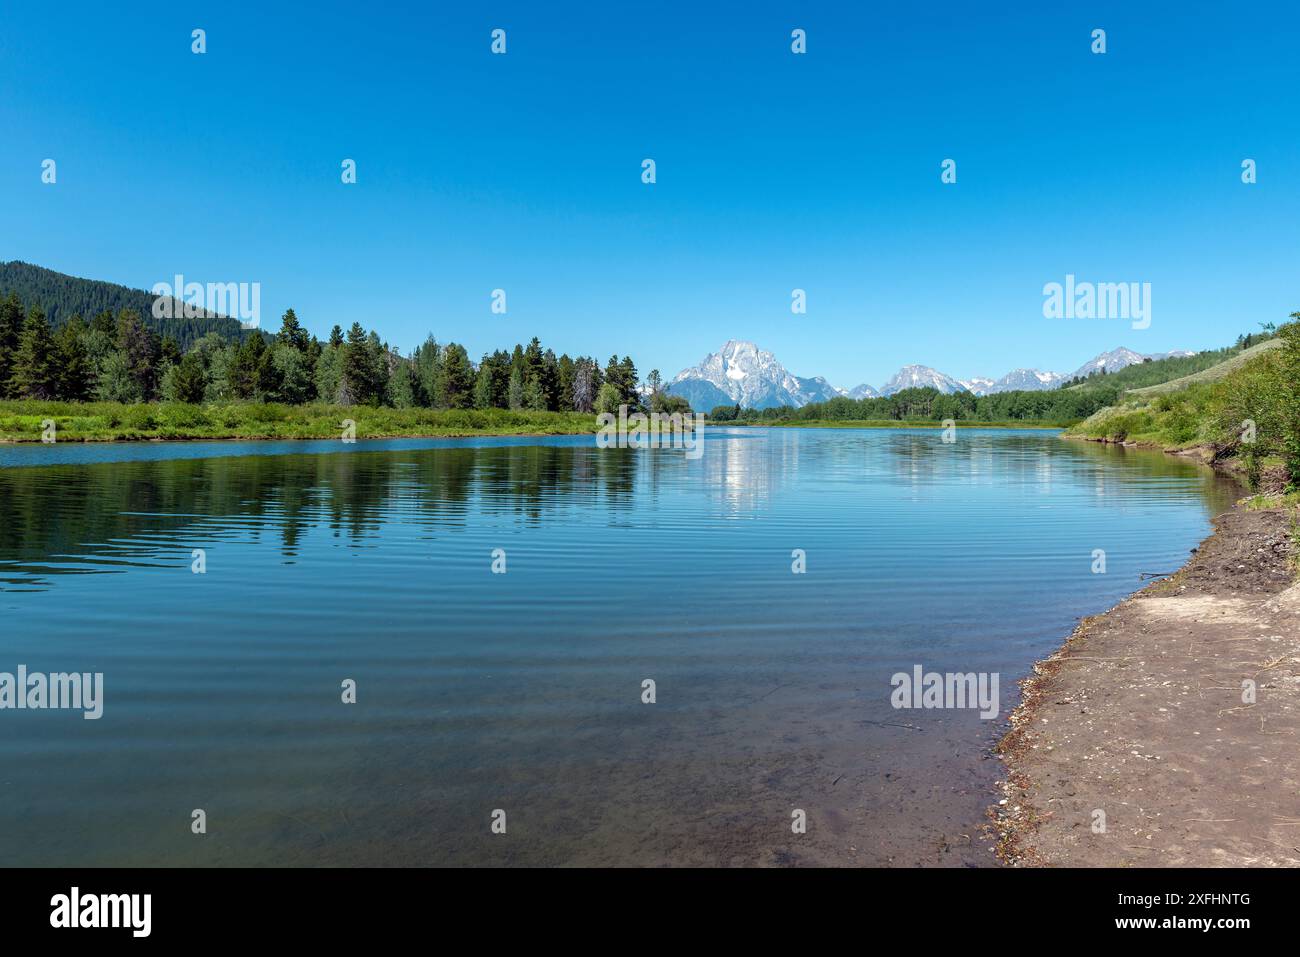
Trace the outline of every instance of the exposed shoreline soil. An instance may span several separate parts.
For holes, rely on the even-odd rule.
[[[1008,769],[1000,803],[989,811],[1002,862],[1018,866],[1300,866],[1300,585],[1294,579],[1293,509],[1250,510],[1238,505],[1214,520],[1215,531],[1176,575],[1155,583],[1105,613],[1082,620],[1060,651],[1034,665],[1033,674],[1022,683],[1023,697],[998,748]]]

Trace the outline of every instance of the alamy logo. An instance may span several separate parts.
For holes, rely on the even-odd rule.
[[[999,673],[948,673],[926,672],[918,663],[910,674],[903,672],[895,673],[890,680],[895,690],[891,693],[891,704],[896,709],[980,709],[980,717],[986,720],[996,718],[999,712]]]
[[[50,926],[56,928],[129,928],[136,938],[148,937],[151,932],[151,894],[82,894],[77,886],[73,886],[68,894],[56,894],[51,899]]]
[[[84,720],[98,720],[103,714],[103,673],[29,673],[25,665],[19,664],[16,673],[0,672],[0,710],[82,710]]]
[[[1108,319],[1131,320],[1133,330],[1147,329],[1151,323],[1151,283],[1126,282],[1112,283],[1076,282],[1075,274],[1067,274],[1065,283],[1049,282],[1043,286],[1043,316],[1050,319]]]
[[[653,412],[648,416],[639,412],[628,415],[628,405],[619,405],[618,417],[608,411],[597,416],[599,430],[596,437],[597,448],[632,448],[643,449],[676,448],[685,450],[687,459],[699,459],[703,453],[703,434],[705,417],[703,413],[673,413],[669,415]]]
[[[260,324],[260,283],[210,283],[186,282],[182,274],[177,274],[172,283],[162,282],[154,284],[151,291],[156,297],[152,307],[152,314],[155,319],[198,318],[208,313],[239,319],[243,329],[257,329]]]

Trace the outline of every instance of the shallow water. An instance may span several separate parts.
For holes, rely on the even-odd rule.
[[[1161,455],[1066,441],[1044,431],[964,430],[947,446],[937,430],[711,430],[698,461],[678,451],[597,450],[591,437],[360,442],[152,444],[0,448],[0,670],[103,672],[104,717],[89,722],[73,711],[0,710],[0,850],[8,864],[983,864],[993,857],[977,831],[999,766],[986,754],[1032,661],[1056,648],[1079,616],[1098,612],[1139,587],[1139,572],[1173,572],[1233,492],[1199,466]],[[992,722],[968,710],[894,710],[890,676],[919,664],[927,670],[999,673],[1002,713]],[[206,811],[207,834],[191,834],[191,812]],[[341,703],[343,680],[356,680],[357,703]],[[507,573],[492,574],[493,549],[505,549]],[[805,550],[806,574],[792,574],[792,550]],[[807,834],[791,833],[794,811],[807,813]],[[490,832],[494,810],[505,810],[506,834]],[[192,573],[193,550],[206,552],[206,573]],[[1093,574],[1095,548],[1106,551],[1106,574]],[[643,680],[655,681],[656,703],[642,703]]]

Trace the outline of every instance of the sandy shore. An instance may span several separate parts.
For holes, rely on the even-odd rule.
[[[1237,507],[1215,520],[1215,531],[1176,575],[1145,589],[1106,613],[1083,620],[1060,652],[1034,666],[1034,675],[1022,683],[1024,697],[999,748],[1008,767],[1003,801],[991,811],[1003,861],[1020,866],[1233,866],[1300,865],[1300,590],[1291,571],[1291,515],[1280,509],[1255,511]]]

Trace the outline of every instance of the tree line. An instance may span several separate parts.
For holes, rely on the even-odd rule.
[[[730,406],[718,406],[708,414],[711,421],[776,422],[874,420],[909,421],[974,421],[993,422],[1016,421],[1065,422],[1083,419],[1116,400],[1121,389],[1100,386],[1081,390],[1013,391],[978,397],[968,392],[945,394],[931,387],[907,388],[888,396],[854,400],[843,396],[797,408],[777,407],[759,410]]]
[[[55,331],[38,304],[25,310],[16,292],[0,301],[0,398],[135,403],[161,400],[188,403],[243,401],[300,404],[319,401],[337,404],[449,409],[494,408],[540,411],[615,412],[621,404],[635,410],[690,411],[684,399],[666,394],[657,369],[641,384],[632,358],[612,356],[603,365],[591,357],[557,356],[534,337],[528,344],[484,354],[476,365],[458,343],[439,344],[431,335],[407,357],[392,351],[376,332],[354,322],[346,334],[337,324],[323,343],[302,327],[293,309],[286,310],[275,336],[260,332],[237,341],[209,331],[184,352],[173,336],[157,334],[134,309],[98,313],[89,323],[74,314]]]

